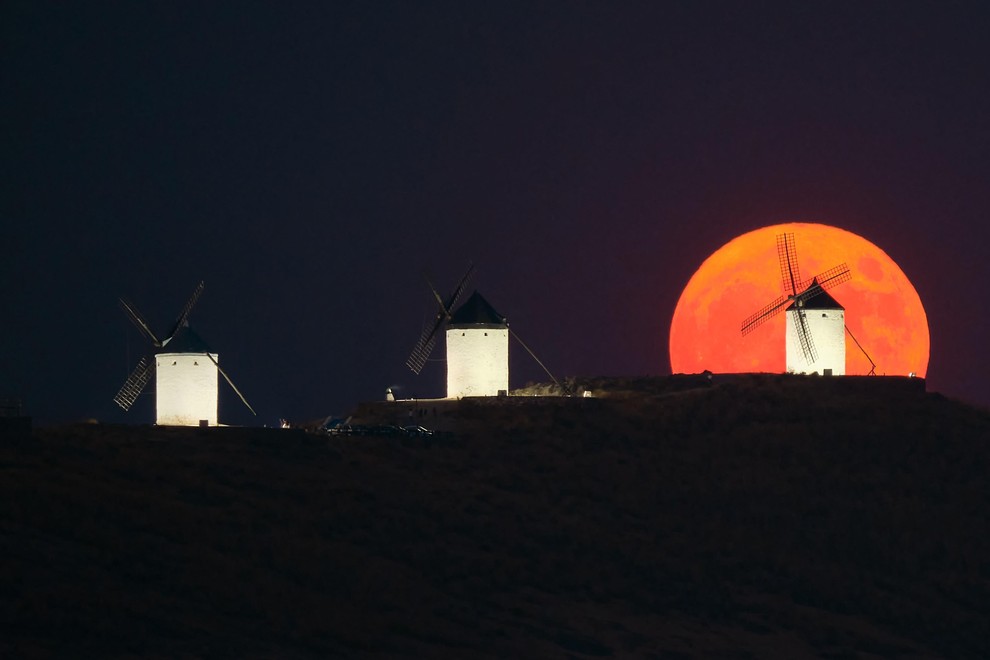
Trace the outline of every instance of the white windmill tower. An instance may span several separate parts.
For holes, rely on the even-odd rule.
[[[446,332],[447,370],[447,398],[459,398],[467,396],[495,396],[508,390],[508,345],[509,329],[506,321],[476,290],[468,300],[449,317]]]
[[[227,374],[218,364],[219,355],[211,350],[206,344],[188,325],[188,317],[204,288],[204,283],[200,282],[164,340],[159,340],[133,305],[124,299],[120,299],[120,304],[132,322],[151,343],[155,350],[151,356],[143,356],[113,400],[125,411],[129,410],[148,382],[153,372],[156,376],[156,424],[182,426],[216,426],[218,422],[218,371],[252,413],[256,414]]]
[[[851,275],[847,264],[840,264],[806,281],[801,281],[793,233],[777,235],[777,248],[783,287],[785,294],[742,322],[742,334],[746,335],[784,309],[790,321],[787,325],[785,345],[787,373],[817,373],[825,375],[845,375],[845,334],[844,309],[826,290],[850,279]]]

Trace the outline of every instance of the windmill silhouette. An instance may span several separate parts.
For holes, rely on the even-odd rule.
[[[790,319],[785,345],[788,372],[817,372],[840,375],[845,373],[844,308],[826,291],[852,278],[848,266],[844,263],[829,269],[808,280],[801,279],[793,233],[784,233],[775,238],[784,294],[741,322],[741,332],[745,336],[782,311],[786,311]],[[827,350],[820,356],[815,335]]]
[[[474,264],[470,265],[451,295],[443,298],[427,277],[427,282],[438,306],[433,324],[425,328],[406,363],[416,374],[420,373],[435,345],[442,330],[446,336],[446,398],[457,398],[468,396],[490,396],[508,392],[508,323],[476,290],[460,308],[456,306],[474,272]]]
[[[256,413],[225,371],[219,366],[218,357],[189,326],[188,317],[206,285],[201,280],[164,339],[160,341],[143,317],[130,302],[122,297],[119,302],[129,319],[150,342],[153,351],[142,357],[113,399],[123,410],[128,411],[145,388],[152,375],[156,373],[156,423],[168,425],[217,425],[217,371],[221,374],[252,414]]]
[[[509,325],[507,319],[496,311],[479,292],[474,291],[463,305],[456,307],[476,268],[472,262],[452,293],[444,299],[427,277],[427,281],[438,307],[432,324],[424,328],[406,363],[414,373],[419,374],[432,353],[441,331],[446,333],[447,383],[447,398],[455,398],[466,396],[491,396],[508,392],[508,336],[513,337],[559,387],[559,382],[530,348]]]

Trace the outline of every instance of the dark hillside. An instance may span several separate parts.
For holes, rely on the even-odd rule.
[[[441,438],[330,437],[278,430],[80,426],[35,430],[33,439],[0,444],[0,541],[4,558],[0,590],[0,655],[7,657],[83,656],[352,657],[836,657],[990,657],[990,464],[990,414],[933,394],[812,379],[767,376],[639,396],[513,401],[501,406],[461,402],[461,432]]]

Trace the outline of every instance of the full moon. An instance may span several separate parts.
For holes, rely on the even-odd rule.
[[[828,291],[845,308],[846,340],[846,374],[865,375],[871,371],[871,357],[877,375],[926,375],[929,358],[930,340],[926,313],[917,292],[903,272],[883,250],[856,234],[824,224],[789,223],[765,227],[742,235],[725,244],[704,261],[686,285],[675,308],[670,331],[670,357],[672,373],[785,372],[785,313],[778,314],[744,337],[740,330],[742,321],[787,292],[783,291],[776,247],[776,235],[794,233],[798,262],[803,280],[843,263],[847,264],[852,278]]]

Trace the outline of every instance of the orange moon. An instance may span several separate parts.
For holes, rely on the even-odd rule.
[[[670,331],[670,357],[672,373],[699,373],[706,370],[718,373],[785,372],[785,313],[779,313],[744,337],[740,331],[741,322],[784,293],[776,249],[776,235],[793,232],[801,278],[805,280],[843,262],[849,266],[852,278],[828,291],[845,309],[847,375],[867,375],[871,367],[865,351],[876,365],[877,375],[926,375],[929,358],[930,338],[926,313],[917,292],[903,272],[883,250],[856,234],[823,224],[789,223],[761,228],[742,235],[725,244],[701,264],[684,289],[675,308]],[[850,332],[862,346],[862,351],[850,336]]]

